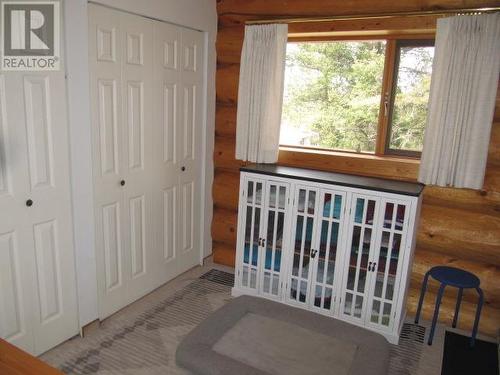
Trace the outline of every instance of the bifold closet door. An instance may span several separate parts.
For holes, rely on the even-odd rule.
[[[91,71],[91,89],[95,210],[96,224],[96,240],[100,310],[99,317],[104,318],[150,291],[155,286],[155,249],[152,236],[152,120],[152,71],[153,21],[95,5],[89,5],[89,59]]]
[[[76,286],[70,192],[69,159],[65,78],[63,69],[53,72],[9,72],[0,75],[0,337],[35,355],[42,353],[78,333]]]
[[[154,124],[153,135],[154,193],[155,225],[155,238],[161,249],[161,258],[158,263],[162,277],[166,281],[200,263],[200,236],[201,176],[202,153],[201,136],[203,121],[202,111],[203,69],[203,33],[160,22],[155,22],[154,29]]]

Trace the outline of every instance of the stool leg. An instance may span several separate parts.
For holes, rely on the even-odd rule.
[[[473,347],[475,343],[475,340],[477,333],[480,316],[480,315],[484,300],[484,297],[482,289],[478,287],[476,289],[479,295],[478,305],[476,311],[475,319],[473,328],[472,335],[470,342],[470,346]]]
[[[428,345],[432,345],[432,342],[439,312],[440,305],[443,293],[446,285],[441,283],[436,300],[435,308],[432,322],[431,329],[428,340]]]
[[[457,324],[459,311],[461,303],[463,292],[463,288],[459,288],[456,306],[455,312],[452,325],[453,328],[456,328]]]
[[[418,306],[415,318],[415,323],[418,324],[420,316],[424,298],[426,291],[428,280],[430,273],[430,271],[429,271],[425,274],[422,285],[421,290]]]

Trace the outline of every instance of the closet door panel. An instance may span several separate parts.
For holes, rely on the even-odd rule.
[[[256,292],[259,286],[258,281],[260,277],[260,263],[261,251],[260,247],[262,235],[262,231],[265,205],[265,181],[260,179],[252,178],[248,178],[243,181],[243,195],[239,209],[239,226],[238,245],[240,256],[238,260],[237,282],[240,287],[251,291]]]
[[[316,225],[316,213],[318,209],[319,189],[315,189],[301,185],[297,185],[295,190],[291,245],[292,257],[289,274],[286,299],[290,302],[301,305],[307,305],[310,300],[310,290],[314,259],[311,254],[316,244],[312,242],[315,237]]]
[[[339,261],[341,257],[344,222],[346,199],[346,193],[341,191],[327,190],[321,190],[320,195],[320,205],[317,213],[318,217],[317,226],[317,237],[315,270],[312,283],[312,291],[313,299],[311,303],[312,308],[318,310],[323,313],[334,313],[335,309],[335,303],[338,299],[336,286],[340,283],[341,269],[339,265]]]
[[[203,57],[203,33],[182,27],[181,34],[180,56],[181,78],[177,107],[181,113],[178,123],[177,142],[179,146],[177,150],[180,167],[179,173],[179,183],[183,193],[181,212],[182,218],[179,230],[184,236],[191,236],[188,246],[181,245],[182,251],[179,261],[180,270],[184,271],[193,266],[200,263],[201,206],[202,202],[201,198],[202,130],[204,122],[202,109],[203,73],[202,65]]]
[[[153,238],[153,221],[152,184],[154,171],[152,150],[153,128],[153,21],[133,15],[120,13],[121,50],[122,108],[123,125],[121,142],[124,155],[124,168],[120,175],[125,202],[123,206],[126,231],[122,233],[123,248],[126,255],[128,290],[128,303],[144,295],[158,286],[155,265],[160,255],[160,249],[156,247]]]
[[[342,303],[340,314],[344,318],[356,321],[363,321],[365,317],[365,311],[369,294],[371,272],[369,272],[369,268],[372,263],[373,253],[375,247],[376,231],[376,221],[380,203],[379,198],[368,196],[353,194],[352,196],[349,220],[349,233],[344,263],[343,276]]]
[[[282,260],[287,236],[286,229],[287,220],[288,216],[287,211],[289,204],[290,185],[286,183],[282,183],[271,181],[267,181],[266,186],[266,202],[264,214],[263,237],[263,254],[260,260],[261,264],[260,267],[262,270],[260,277],[260,293],[268,297],[277,299],[281,297],[281,287],[284,277],[282,271]]]
[[[383,330],[389,331],[393,329],[395,310],[395,306],[397,302],[400,279],[401,279],[403,255],[405,251],[407,230],[409,218],[410,205],[406,202],[392,199],[382,199],[377,229],[379,236],[374,257],[373,279],[370,292],[370,298],[368,306],[367,324]]]
[[[181,227],[181,208],[182,193],[179,188],[179,178],[180,170],[179,157],[180,147],[179,136],[180,122],[182,118],[180,90],[181,84],[181,75],[179,49],[181,48],[181,35],[179,27],[155,21],[153,29],[154,34],[153,61],[153,124],[152,155],[154,172],[152,177],[153,215],[156,219],[153,225],[156,246],[161,250],[158,255],[156,267],[160,279],[165,282],[176,276],[180,272],[180,268],[176,265],[183,239],[180,235]]]

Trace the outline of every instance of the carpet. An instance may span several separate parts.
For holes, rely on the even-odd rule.
[[[102,322],[100,327],[83,338],[75,337],[41,356],[41,359],[69,374],[121,375],[190,374],[175,365],[175,352],[180,341],[196,326],[213,312],[227,303],[231,298],[231,288],[234,282],[232,273],[202,267],[189,272],[187,279],[175,284],[175,280]],[[442,349],[434,345],[429,347],[422,341],[426,330],[423,326],[407,323],[403,327],[398,347],[391,344],[390,353],[389,375],[440,375],[441,358],[435,360],[433,354]]]
[[[441,375],[467,375],[471,374],[492,375],[499,375],[498,360],[498,344],[484,341],[476,339],[474,347],[470,348],[470,338],[450,331],[446,331],[444,349],[442,368]]]

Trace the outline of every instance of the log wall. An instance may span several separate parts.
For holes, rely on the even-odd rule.
[[[236,114],[239,67],[245,20],[284,17],[298,17],[464,8],[498,5],[496,1],[468,0],[410,0],[403,2],[386,0],[219,0],[217,5],[219,24],[217,43],[217,70],[216,83],[217,99],[214,162],[215,168],[213,189],[214,209],[212,228],[214,259],[217,263],[234,266],[235,254],[239,175],[239,169],[244,163],[235,159]],[[433,187],[425,188],[408,304],[408,314],[414,314],[424,273],[434,265],[451,265],[472,271],[480,277],[486,299],[480,323],[480,332],[491,336],[495,336],[500,326],[500,91],[499,87],[489,149],[487,170],[483,190],[479,191]],[[418,173],[418,161],[378,157],[346,156],[342,154],[297,152],[292,149],[282,149],[279,158],[279,164],[403,180],[415,181]],[[372,20],[368,22],[346,21],[322,25],[322,31],[347,31],[354,30],[413,29],[427,32],[435,28],[435,18],[428,17],[387,20]],[[470,331],[475,311],[476,295],[471,291],[465,293],[458,326]],[[440,320],[451,326],[456,295],[456,290],[446,290],[441,310]],[[430,320],[438,286],[432,281],[424,304],[423,317]],[[313,31],[310,24],[291,24],[288,32],[296,34]]]

